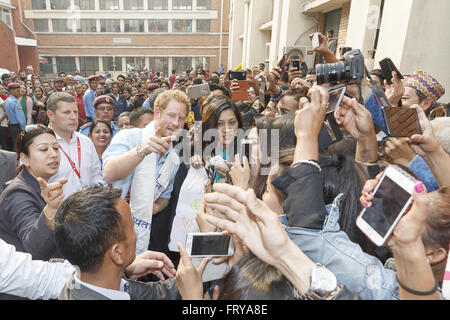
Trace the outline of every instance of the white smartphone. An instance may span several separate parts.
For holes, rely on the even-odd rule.
[[[186,251],[188,256],[195,257],[211,257],[232,256],[234,253],[234,244],[231,235],[224,235],[221,233],[214,232],[212,233],[188,233],[186,237]]]
[[[230,171],[230,170],[225,161],[220,155],[214,157],[209,160],[210,164],[213,165],[213,166],[227,171],[227,172]]]
[[[388,240],[401,218],[408,209],[412,203],[412,196],[417,180],[399,167],[392,165],[387,168],[381,178],[374,192],[374,198],[372,201],[372,206],[363,210],[356,220],[356,224],[365,235],[374,243],[378,246],[383,246]]]
[[[345,94],[346,90],[346,86],[343,86],[335,88],[330,88],[329,91],[329,103],[326,112],[326,114],[332,113],[336,112],[335,111],[340,105]]]
[[[312,44],[313,48],[314,49],[320,46],[319,35],[319,33],[315,32],[317,33],[314,33],[312,40]]]

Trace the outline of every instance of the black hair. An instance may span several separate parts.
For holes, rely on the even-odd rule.
[[[193,80],[193,85],[198,85],[203,83],[202,79],[200,78],[196,78],[194,79]]]
[[[20,154],[23,153],[29,157],[29,149],[30,145],[34,142],[35,138],[43,134],[50,134],[56,138],[55,134],[53,130],[43,125],[32,125],[25,127],[17,137],[16,142],[15,140],[16,146],[16,155],[18,163],[20,159]],[[25,130],[29,127],[34,128],[26,133]],[[24,168],[21,165],[18,169],[19,172]],[[35,128],[32,127],[35,126]]]
[[[220,79],[216,77],[210,77],[212,78],[208,79],[208,82],[210,86],[212,85],[216,85],[218,86],[220,82]]]
[[[1,77],[2,81],[3,81],[8,78],[12,78],[11,77],[9,73],[4,73],[4,75],[3,73]]]
[[[235,264],[224,278],[218,283],[219,289],[219,300],[294,300],[296,296],[293,285],[289,281],[278,269],[262,261],[254,255],[251,255],[242,259]]]
[[[230,98],[230,94],[227,89],[223,86],[221,86],[217,84],[212,83],[209,85],[211,93],[212,91],[221,90],[223,94],[223,95],[229,98]]]
[[[109,129],[112,139],[113,134],[112,130],[110,126],[106,121],[100,119],[96,119],[90,126],[89,135],[89,137],[91,137],[94,130],[97,125],[101,123],[105,125]]]
[[[55,216],[55,220],[54,233],[56,245],[58,250],[71,264],[79,267],[81,272],[97,272],[102,263],[104,255],[111,247],[115,243],[122,240],[123,234],[120,223],[120,214],[115,207],[117,202],[121,196],[121,190],[112,187],[98,186],[89,189],[85,189],[75,193],[65,200],[60,206]]]
[[[385,77],[384,79],[383,73],[381,69],[375,69],[370,72],[370,75],[374,75],[377,76],[380,80],[381,85],[385,84],[384,83]]]
[[[134,126],[134,127],[138,127],[138,123],[141,116],[145,114],[154,114],[153,110],[152,110],[148,108],[140,107],[130,112],[129,116],[130,120],[130,124]]]
[[[334,35],[334,31],[335,30],[332,29],[328,30],[327,34],[328,33],[330,33],[333,37]]]

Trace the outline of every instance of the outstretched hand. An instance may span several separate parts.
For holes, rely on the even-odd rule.
[[[215,193],[208,194],[204,196],[206,205],[224,214],[227,219],[221,219],[211,216],[207,216],[207,220],[212,224],[220,228],[238,236],[247,247],[257,256],[266,263],[275,266],[280,258],[284,253],[289,241],[287,234],[282,226],[277,214],[267,207],[261,200],[257,199],[252,189],[245,191],[238,187],[225,184],[215,184]]]
[[[43,179],[39,177],[37,179],[41,189],[41,195],[50,210],[46,211],[49,215],[53,215],[48,218],[53,218],[56,211],[58,209],[64,198],[63,189],[63,185],[67,183],[69,179],[63,178],[58,180],[58,182],[50,184]]]
[[[196,269],[192,262],[192,258],[188,256],[182,245],[178,241],[177,245],[180,253],[180,260],[176,274],[176,280],[179,292],[183,300],[203,300],[203,288],[202,275],[205,268],[211,258],[205,258],[201,263]]]

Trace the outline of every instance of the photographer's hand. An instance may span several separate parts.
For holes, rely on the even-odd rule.
[[[315,48],[314,47],[314,51],[320,54],[324,59],[327,63],[334,63],[339,62],[334,53],[328,48],[327,37],[319,32],[319,47]],[[309,36],[311,41],[313,39],[314,33]]]
[[[389,85],[385,79],[385,86],[386,90],[385,94],[389,101],[393,106],[398,106],[399,103],[403,96],[405,92],[405,90],[402,79],[400,79],[395,71],[393,71],[392,74],[392,85]]]
[[[314,87],[310,90],[311,98],[311,103],[304,97],[300,99],[299,106],[300,110],[296,111],[295,120],[295,132],[297,139],[297,143],[294,158],[294,162],[301,160],[318,160],[318,137],[324,121],[327,104],[329,100],[329,95],[327,89],[320,87]]]

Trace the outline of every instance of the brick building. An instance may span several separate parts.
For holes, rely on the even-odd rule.
[[[38,57],[35,36],[29,26],[30,22],[24,19],[23,2],[19,0],[0,0],[0,43],[2,44],[2,48],[0,51],[0,68],[18,73],[19,69],[25,69],[27,65],[32,65],[34,70],[38,70]]]
[[[199,66],[211,71],[218,70],[221,63],[226,67],[228,55],[229,0],[25,0],[25,17],[32,20],[41,64],[41,74],[52,76],[58,72],[79,70],[83,76],[108,71],[115,73],[125,72],[130,65],[136,66],[140,69],[149,68],[167,75],[172,69],[176,69],[178,74]]]

